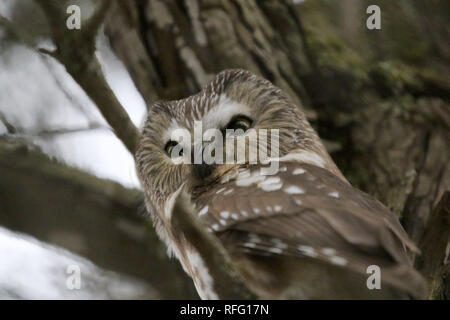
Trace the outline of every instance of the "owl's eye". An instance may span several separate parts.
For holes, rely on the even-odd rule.
[[[178,145],[178,142],[171,140],[167,142],[165,146],[165,150],[167,154],[167,155],[171,156],[172,151],[174,147]],[[180,152],[180,155],[182,155],[182,149]]]
[[[244,131],[248,130],[252,125],[252,123],[253,121],[249,118],[243,115],[239,115],[234,117],[233,117],[228,124],[227,123],[226,129],[230,129],[234,130],[241,129]]]

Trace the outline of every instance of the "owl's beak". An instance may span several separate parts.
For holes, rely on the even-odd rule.
[[[214,171],[217,166],[217,164],[213,163],[212,164],[208,164],[204,162],[203,151],[204,153],[205,148],[199,149],[201,148],[197,148],[193,147],[191,153],[192,151],[191,159],[198,159],[201,160],[199,164],[198,161],[194,161],[193,168],[193,172],[194,176],[198,179],[203,180],[209,177]],[[198,154],[196,158],[195,155],[196,152],[200,153],[201,157]]]
[[[211,176],[211,175],[214,171],[217,165],[215,164],[209,164],[204,163],[200,164],[194,164],[193,167],[193,172],[197,179],[203,180]]]

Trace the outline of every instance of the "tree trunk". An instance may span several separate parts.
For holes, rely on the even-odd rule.
[[[178,99],[196,92],[216,73],[227,68],[244,68],[267,78],[286,92],[304,110],[324,141],[334,160],[353,185],[373,195],[390,207],[399,217],[410,236],[421,245],[422,255],[417,265],[431,282],[430,298],[449,298],[447,241],[450,230],[449,223],[448,196],[437,206],[445,191],[450,189],[449,140],[450,115],[449,108],[449,60],[448,29],[440,28],[448,21],[449,1],[338,1],[218,0],[135,0],[117,2],[107,19],[106,30],[112,46],[129,71],[138,89],[148,104],[158,99]],[[367,30],[366,25],[366,9],[371,3],[381,7],[381,30]],[[439,236],[431,238],[440,241],[439,245],[430,241],[430,232],[440,232]],[[441,227],[428,225],[429,221],[440,221]],[[429,220],[432,211],[440,217]]]

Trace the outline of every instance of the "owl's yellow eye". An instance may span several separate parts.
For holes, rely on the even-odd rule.
[[[172,151],[174,147],[178,145],[178,142],[171,140],[167,142],[165,146],[165,151],[169,157],[170,156],[171,156]],[[182,151],[180,153],[182,156]]]
[[[235,130],[240,129],[244,131],[248,130],[252,125],[252,120],[249,118],[243,115],[239,115],[232,118],[226,127],[226,129],[230,129]]]

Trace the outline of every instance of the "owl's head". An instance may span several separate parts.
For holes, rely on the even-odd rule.
[[[138,172],[146,193],[147,199],[156,210],[162,208],[169,197],[185,183],[192,188],[213,183],[232,170],[247,165],[251,159],[251,150],[258,153],[262,147],[266,148],[269,158],[276,150],[277,156],[282,157],[294,150],[300,150],[318,153],[326,153],[316,134],[299,108],[278,88],[266,80],[244,70],[227,70],[220,73],[197,94],[181,100],[155,103],[150,107],[136,156]],[[231,160],[226,151],[232,144],[234,152]],[[246,136],[245,144],[240,144],[235,140]],[[257,139],[250,139],[250,133],[256,133]],[[260,132],[266,132],[266,140],[261,137]],[[244,153],[244,160],[235,158]]]

